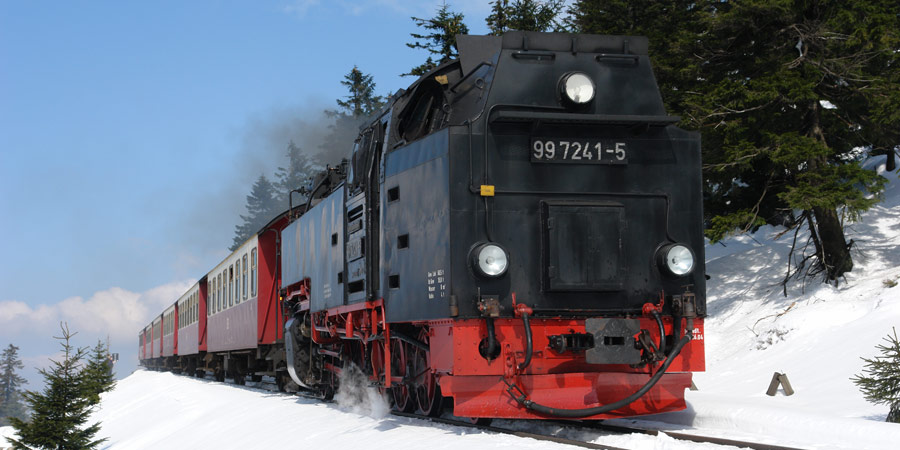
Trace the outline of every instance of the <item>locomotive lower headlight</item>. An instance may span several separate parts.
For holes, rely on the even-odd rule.
[[[579,72],[574,72],[564,76],[561,84],[562,92],[565,98],[575,104],[582,105],[587,103],[594,99],[595,91],[595,87],[593,82],[586,74]]]
[[[659,253],[659,262],[663,269],[673,276],[684,276],[689,274],[692,270],[694,266],[694,256],[691,250],[683,244],[669,244],[660,248]]]
[[[505,273],[508,267],[509,259],[508,254],[503,248],[496,244],[491,243],[487,243],[477,246],[472,252],[474,268],[479,275],[490,277],[500,277]]]

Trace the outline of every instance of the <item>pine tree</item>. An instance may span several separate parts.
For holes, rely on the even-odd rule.
[[[63,357],[61,361],[51,360],[51,368],[39,370],[46,380],[43,392],[28,391],[24,395],[25,401],[33,412],[28,422],[13,417],[11,421],[19,439],[10,439],[14,449],[58,449],[73,450],[94,449],[107,439],[94,439],[100,428],[98,423],[86,426],[92,405],[90,400],[83,396],[81,362],[86,355],[86,349],[73,347],[69,340],[75,335],[69,331],[67,325],[61,324],[62,336],[54,338],[59,340],[63,350]]]
[[[900,424],[900,342],[894,327],[893,336],[889,335],[883,339],[888,343],[876,346],[882,355],[871,359],[861,358],[867,363],[863,370],[864,374],[857,374],[852,380],[860,389],[867,400],[873,403],[889,405],[890,409],[886,421]]]
[[[317,156],[316,162],[320,165],[332,164],[348,154],[359,132],[360,126],[371,120],[373,115],[379,113],[386,104],[386,98],[375,94],[375,83],[372,76],[362,72],[355,66],[345,77],[341,84],[347,87],[348,93],[344,100],[339,99],[335,100],[341,109],[324,111],[326,115],[335,120],[329,127],[330,131],[320,146],[320,152]],[[314,175],[317,168],[313,168]]]
[[[750,231],[766,223],[808,228],[811,240],[801,248],[786,276],[824,274],[824,280],[836,280],[853,267],[850,246],[843,234],[844,225],[859,218],[860,213],[876,203],[885,179],[859,166],[858,148],[868,148],[872,153],[887,152],[900,142],[900,111],[896,106],[900,100],[898,3],[878,0],[805,2],[796,0],[685,1],[681,0],[578,0],[571,9],[568,24],[581,33],[647,35],[655,73],[669,114],[682,116],[681,126],[702,131],[705,188],[704,199],[708,237],[715,242],[732,233]]]
[[[85,396],[93,406],[100,403],[100,394],[112,390],[115,385],[115,380],[113,370],[113,364],[107,347],[103,342],[98,340],[97,344],[91,351],[88,361],[82,371],[83,379],[82,387]]]
[[[532,0],[516,0],[510,5],[509,0],[495,0],[492,4],[492,14],[485,19],[491,35],[501,35],[507,31],[513,30],[524,31],[548,31],[560,28],[556,21],[557,16],[562,12],[564,0],[549,0],[544,2]]]
[[[0,356],[0,426],[5,426],[9,424],[8,418],[13,416],[23,420],[27,415],[21,401],[21,392],[19,388],[27,382],[24,378],[18,375],[17,371],[25,367],[18,356],[18,352],[19,348],[11,343]]]
[[[265,175],[261,175],[254,184],[250,194],[246,197],[247,201],[247,215],[239,215],[243,223],[235,227],[235,235],[233,239],[233,244],[230,250],[235,250],[251,236],[257,232],[274,218],[283,209],[280,205],[278,192],[276,188]]]
[[[316,169],[313,165],[308,156],[292,141],[290,141],[287,148],[287,153],[288,163],[287,167],[279,167],[276,174],[277,180],[276,185],[278,192],[279,203],[287,207],[291,199],[294,207],[305,201],[305,197],[301,196],[296,193],[289,199],[290,192],[306,186],[310,178],[316,173]]]
[[[430,54],[425,63],[415,67],[408,73],[402,76],[421,76],[442,64],[458,57],[458,50],[456,46],[456,36],[462,34],[468,34],[468,27],[463,23],[464,15],[460,13],[454,13],[449,10],[449,6],[445,1],[439,9],[433,18],[427,19],[412,17],[417,26],[432,31],[428,34],[411,33],[411,36],[417,41],[405,44],[410,48],[426,49]],[[432,56],[439,58],[435,61]]]
[[[885,104],[886,99],[898,100],[900,86],[891,77],[900,61],[896,49],[900,48],[900,4],[880,0],[804,2],[793,0],[745,0],[718,3],[708,17],[696,58],[701,60],[702,91],[685,98],[685,114],[703,133],[707,183],[707,210],[714,215],[708,237],[717,241],[734,229],[749,230],[762,223],[783,222],[786,214],[792,227],[807,226],[812,250],[803,247],[796,274],[806,268],[805,275],[824,274],[825,280],[836,280],[854,267],[849,244],[844,235],[844,224],[857,220],[860,214],[877,202],[885,180],[873,172],[862,169],[855,155],[856,149],[896,138],[897,117]],[[792,211],[799,211],[799,217],[790,221]]]
[[[350,73],[346,74],[341,84],[347,87],[349,93],[344,100],[337,99],[337,103],[343,110],[342,112],[355,118],[362,117],[367,117],[383,108],[384,104],[384,98],[380,96],[375,96],[375,85],[372,74],[365,74],[360,71],[357,66],[354,66]]]

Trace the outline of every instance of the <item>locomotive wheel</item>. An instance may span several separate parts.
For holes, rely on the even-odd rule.
[[[391,365],[392,375],[404,379],[395,385],[392,380],[391,393],[395,410],[402,412],[413,412],[416,407],[416,403],[413,398],[414,393],[409,389],[408,370],[409,361],[407,357],[406,346],[402,341],[397,340],[393,340],[391,344]]]
[[[442,397],[440,388],[434,375],[429,366],[429,356],[428,351],[412,345],[413,355],[411,359],[413,377],[418,408],[417,413],[433,417],[439,416],[442,409]],[[428,344],[429,340],[427,330],[422,330],[419,336],[420,341]]]

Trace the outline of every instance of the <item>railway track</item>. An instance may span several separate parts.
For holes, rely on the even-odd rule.
[[[803,450],[795,447],[789,447],[770,444],[698,435],[680,432],[654,429],[634,426],[612,425],[597,421],[558,420],[544,422],[567,428],[577,432],[591,430],[622,434],[642,434],[652,436],[663,434],[673,439],[698,443],[706,443],[758,450]],[[412,418],[430,422],[477,429],[490,432],[570,445],[577,447],[599,450],[629,450],[624,448],[550,435],[514,429],[501,426],[484,425],[457,419],[438,417],[431,417],[410,413],[391,411],[392,415],[400,417]],[[277,387],[274,383],[258,382],[247,387],[273,392],[278,392]],[[333,402],[303,391],[299,391],[287,394],[331,403]]]
[[[761,443],[706,436],[636,427],[630,427],[604,424],[599,422],[563,421],[548,422],[564,427],[571,428],[576,431],[593,430],[624,434],[641,434],[657,436],[661,433],[673,439],[698,443],[706,443],[758,450],[802,450],[797,448]],[[554,442],[584,448],[606,450],[628,450],[624,448],[556,436],[513,429],[500,426],[481,425],[454,419],[427,417],[410,413],[392,412],[396,416],[414,418],[432,422],[472,428],[496,433],[514,435],[543,441]]]

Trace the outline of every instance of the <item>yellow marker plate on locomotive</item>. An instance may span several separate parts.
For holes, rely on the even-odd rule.
[[[480,195],[485,197],[490,196],[494,196],[495,194],[495,187],[492,185],[481,185],[480,188]]]

